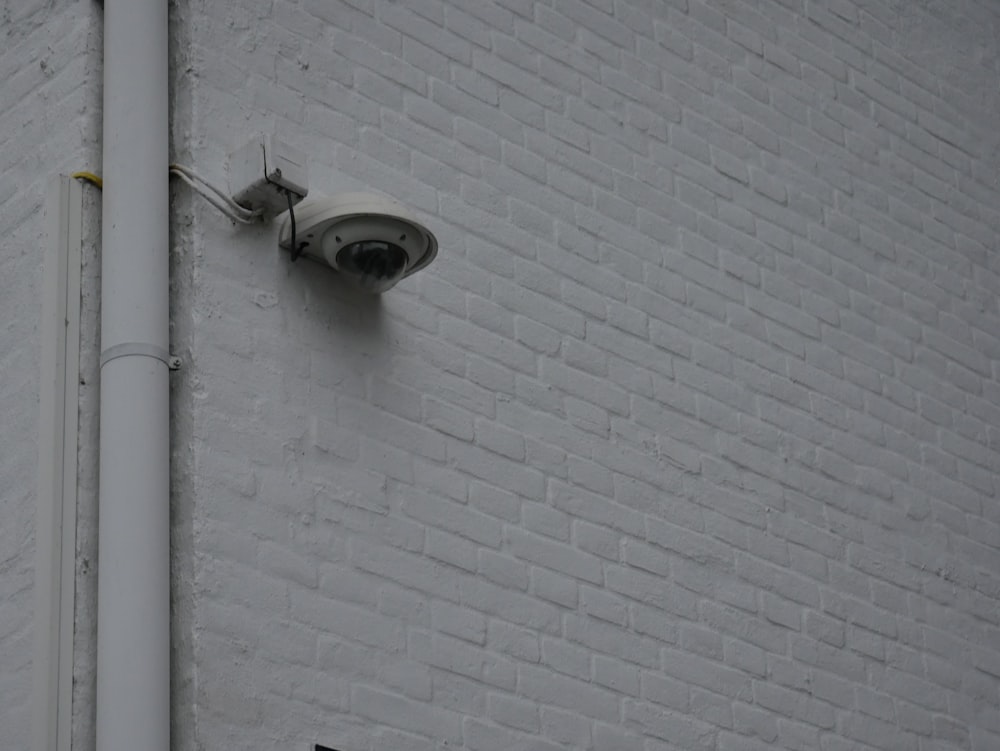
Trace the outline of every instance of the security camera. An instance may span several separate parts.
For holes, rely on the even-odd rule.
[[[405,207],[390,199],[366,193],[345,193],[331,197],[309,198],[295,207],[285,220],[280,230],[279,246],[292,252],[294,257],[301,255],[326,263],[356,286],[374,293],[381,293],[391,288],[401,279],[427,266],[437,254],[437,239]],[[297,248],[292,248],[293,234]]]

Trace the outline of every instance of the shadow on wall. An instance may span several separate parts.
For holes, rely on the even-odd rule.
[[[386,318],[382,296],[355,287],[330,268],[305,258],[292,262],[287,253],[282,251],[281,267],[285,270],[285,280],[277,281],[276,290],[278,295],[287,299],[300,298],[299,304],[288,307],[301,314],[304,322],[323,327],[352,353],[380,359],[386,355]]]

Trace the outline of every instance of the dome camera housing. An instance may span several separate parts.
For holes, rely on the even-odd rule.
[[[401,279],[427,266],[437,254],[437,239],[405,207],[390,199],[366,193],[348,193],[327,197],[311,197],[294,208],[297,243],[302,255],[327,264],[336,270],[355,286],[374,293],[381,293],[391,288]],[[280,231],[279,246],[291,251],[291,216],[285,219]]]

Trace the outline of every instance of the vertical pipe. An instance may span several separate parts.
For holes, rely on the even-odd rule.
[[[169,543],[168,266],[168,71],[166,0],[105,0],[104,69],[101,372],[97,694],[97,751],[169,751],[170,670]]]

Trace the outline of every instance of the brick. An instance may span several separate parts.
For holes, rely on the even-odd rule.
[[[579,711],[592,718],[612,722],[618,718],[618,705],[613,693],[590,685],[582,681],[559,675],[534,666],[520,665],[518,669],[518,684],[520,690],[526,697],[558,707]]]
[[[541,711],[542,732],[545,736],[555,741],[575,746],[590,743],[591,739],[591,720],[582,715],[548,706],[544,706]]]
[[[315,562],[266,540],[259,546],[257,554],[257,564],[265,572],[279,578],[294,581],[307,587],[316,587],[318,583],[318,574]]]
[[[502,694],[490,694],[488,700],[488,710],[490,719],[498,723],[515,729],[537,733],[540,728],[539,707],[538,703],[522,700]]]
[[[671,563],[670,556],[658,549],[629,539],[622,544],[624,562],[633,567],[652,573],[667,576],[671,569]]]
[[[656,673],[642,671],[640,676],[641,680],[641,694],[643,699],[677,710],[684,711],[688,708],[690,691],[686,683],[672,679]]]
[[[479,613],[444,602],[434,602],[431,606],[431,622],[433,627],[442,632],[481,645],[485,643],[486,637],[486,619]]]
[[[522,530],[512,528],[507,531],[511,551],[518,557],[586,581],[602,583],[603,577],[600,560],[568,545],[545,539]]]
[[[491,484],[503,487],[528,498],[540,498],[544,496],[544,480],[542,475],[535,470],[500,459],[496,455],[473,446],[464,444],[455,444],[449,447],[449,458],[457,468]]]
[[[604,591],[581,585],[580,594],[580,605],[581,611],[593,617],[623,626],[627,624],[628,616],[627,605],[625,601]]]
[[[606,559],[616,561],[619,557],[619,535],[609,529],[580,520],[574,520],[572,533],[575,546]]]
[[[428,660],[431,665],[505,690],[512,690],[516,680],[516,669],[513,662],[457,640],[435,634],[431,638],[431,653]]]
[[[726,640],[724,646],[726,663],[755,676],[762,677],[766,675],[766,664],[765,653],[759,648],[738,640]]]
[[[291,595],[291,614],[295,620],[315,628],[321,628],[369,646],[385,648],[394,650],[399,649],[403,642],[403,631],[400,625],[388,618],[356,606],[334,601],[313,593],[296,590]]]
[[[585,650],[557,639],[543,638],[541,645],[541,660],[543,664],[561,673],[588,681],[591,674],[591,658],[589,653]]]
[[[762,706],[784,715],[801,720],[822,729],[829,729],[833,727],[835,714],[832,707],[824,702],[811,699],[808,695],[755,681],[753,688],[754,701]]]
[[[758,646],[768,652],[782,653],[786,650],[787,638],[785,630],[769,624],[762,620],[750,617],[735,609],[706,604],[703,608],[705,622],[716,630],[734,635],[745,641]]]
[[[624,703],[625,726],[635,726],[648,734],[665,740],[669,739],[681,743],[686,748],[697,749],[701,748],[708,749],[714,747],[716,730],[708,724],[688,716],[670,712],[665,712],[660,708],[643,702],[629,699]]]
[[[435,712],[432,716],[420,710],[421,705],[403,697],[362,686],[354,686],[351,691],[351,702],[356,711],[369,719],[385,723],[390,726],[413,731],[427,736],[448,738],[452,742],[461,742],[462,733],[459,715],[447,712]],[[440,723],[439,727],[433,728],[434,723]]]
[[[749,697],[752,682],[740,672],[699,656],[691,655],[672,649],[664,649],[664,671],[679,680],[702,687],[716,693],[730,697]]]
[[[736,553],[736,571],[743,578],[789,599],[814,607],[819,604],[818,590],[815,585],[804,578],[770,565],[756,560],[741,553]]]

